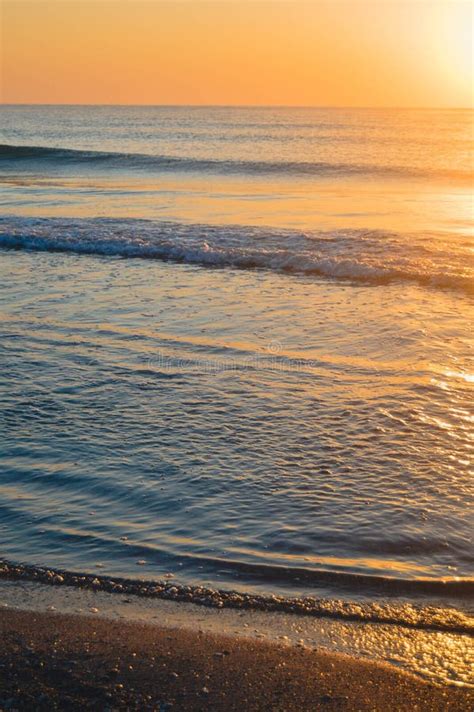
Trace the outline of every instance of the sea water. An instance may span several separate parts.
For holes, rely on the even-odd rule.
[[[473,547],[472,309],[474,288],[472,253],[472,113],[468,111],[252,108],[4,106],[0,158],[1,405],[0,556],[10,562],[113,577],[158,581],[167,575],[180,585],[291,599],[307,597],[350,606],[362,619],[376,602],[398,621],[406,605],[467,617],[474,588]]]

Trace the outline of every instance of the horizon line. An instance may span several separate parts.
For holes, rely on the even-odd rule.
[[[171,103],[112,103],[54,102],[0,102],[0,106],[4,107],[51,106],[74,107],[118,107],[169,108],[244,108],[261,109],[265,108],[276,109],[354,109],[387,110],[445,110],[450,111],[473,110],[474,106],[427,106],[387,105],[372,105],[302,104],[219,104],[205,103],[201,104]]]

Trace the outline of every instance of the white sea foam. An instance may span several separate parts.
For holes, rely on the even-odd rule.
[[[3,217],[0,221],[0,248],[67,252],[174,261],[206,266],[261,269],[342,279],[382,285],[394,282],[412,282],[428,286],[452,289],[472,293],[474,285],[473,270],[469,268],[465,249],[451,247],[448,253],[445,241],[425,236],[392,234],[379,231],[345,230],[326,232],[305,232],[254,227],[206,225],[131,219],[91,218],[80,219]]]

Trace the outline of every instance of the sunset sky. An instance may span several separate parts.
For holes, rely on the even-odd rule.
[[[0,0],[2,9],[2,102],[12,103],[223,104],[464,107],[472,105],[472,10],[470,2],[459,0],[217,0],[209,3],[198,0]]]

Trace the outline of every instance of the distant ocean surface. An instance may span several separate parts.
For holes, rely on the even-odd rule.
[[[473,116],[471,111],[245,108],[4,106],[1,110],[0,323],[0,431],[0,558],[17,563],[133,579],[160,580],[169,573],[181,584],[294,598],[304,596],[353,603],[360,616],[376,600],[389,611],[412,605],[454,608],[467,617],[474,592],[473,507],[472,311],[474,291],[472,173]]]

